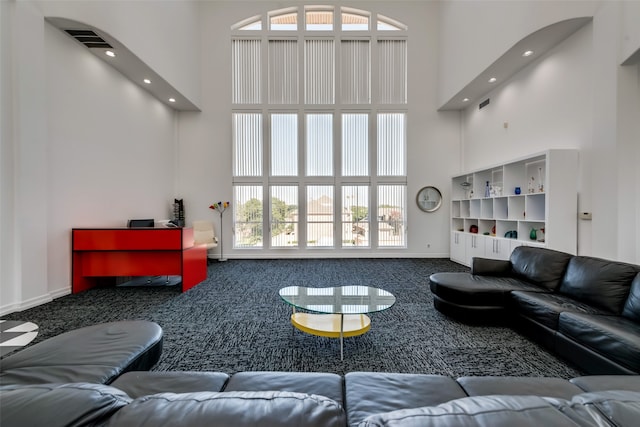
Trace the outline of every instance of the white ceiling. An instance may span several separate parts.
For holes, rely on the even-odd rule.
[[[198,106],[181,93],[120,42],[109,34],[95,27],[79,22],[63,18],[48,17],[46,20],[74,40],[80,46],[119,71],[133,82],[171,108],[181,111],[200,111]],[[65,30],[91,30],[111,45],[113,49],[101,48],[89,48],[68,34]],[[111,50],[117,54],[114,58],[105,55],[105,50]],[[151,80],[151,84],[144,84],[144,78]],[[170,102],[168,98],[173,98],[176,102]]]
[[[571,19],[552,24],[529,35],[518,42],[439,108],[440,111],[447,110],[462,110],[472,105],[476,105],[485,99],[486,95],[498,85],[506,81],[512,76],[568,37],[592,19],[588,17]],[[69,35],[80,46],[115,68],[144,90],[149,92],[161,102],[176,110],[183,111],[200,111],[198,106],[178,91],[125,46],[109,34],[93,26],[67,19],[50,17],[45,19],[66,34],[65,30],[85,29],[93,31],[106,41],[113,47],[116,57],[112,58],[105,55],[106,48],[88,48]],[[531,50],[535,53],[528,57],[523,57],[522,53],[527,50]],[[492,84],[488,82],[490,77],[497,77],[497,82]],[[147,78],[153,82],[147,85],[142,81]],[[170,102],[168,98],[174,98],[176,102]],[[470,101],[464,102],[464,98]]]
[[[591,20],[589,17],[571,19],[552,24],[533,33],[519,41],[438,109],[439,111],[448,110],[460,110],[465,109],[471,105],[476,105],[485,100],[488,93],[507,80],[519,71],[540,57],[549,50],[557,45]],[[526,57],[521,56],[527,50],[534,51],[533,55]],[[489,83],[490,77],[496,77],[497,83]],[[463,102],[466,97],[469,101]]]

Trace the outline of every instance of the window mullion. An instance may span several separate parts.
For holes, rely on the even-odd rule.
[[[370,221],[370,236],[369,236],[371,248],[376,249],[379,247],[377,212],[378,200],[378,187],[377,154],[377,111],[373,108],[369,114],[369,152],[370,154],[369,159],[370,177],[371,175],[370,187],[369,208],[375,215],[369,217]]]

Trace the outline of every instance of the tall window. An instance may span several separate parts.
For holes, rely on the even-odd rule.
[[[386,16],[352,8],[315,5],[278,10],[245,19],[232,27],[232,102],[234,213],[234,249],[278,249],[297,250],[406,248],[407,65],[407,26]]]

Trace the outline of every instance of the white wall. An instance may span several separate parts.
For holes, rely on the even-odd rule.
[[[60,31],[44,21],[44,15],[34,2],[16,2],[1,10],[15,9],[8,19],[14,34],[6,52],[3,24],[2,76],[3,96],[2,202],[0,213],[3,223],[7,220],[11,227],[2,226],[2,272],[0,313],[21,310],[70,292],[71,245],[71,227],[124,226],[129,217],[169,218],[175,187],[176,113],[143,90]],[[4,61],[7,57],[12,61],[11,75],[6,75]],[[5,122],[13,133],[5,132]]]
[[[620,49],[620,61],[621,63],[628,60],[633,54],[636,61],[640,60],[640,25],[638,25],[638,16],[640,16],[640,2],[636,1],[626,1],[621,4],[622,24],[622,33]]]
[[[200,2],[188,0],[176,0],[166,1],[150,0],[128,1],[94,0],[36,0],[45,16],[67,18],[92,25],[108,33],[117,39],[181,93],[198,106],[201,98],[200,77],[200,45],[198,21]]]
[[[18,300],[36,304],[48,300],[46,270],[46,221],[48,210],[46,203],[46,148],[44,140],[46,133],[44,98],[44,68],[43,25],[38,10],[30,3],[10,2],[3,10],[8,12],[8,30],[3,36],[8,35],[10,43],[3,43],[3,60],[8,60],[10,64],[2,69],[8,71],[3,77],[3,86],[12,88],[2,95],[10,110],[3,109],[3,121],[8,128],[2,151],[3,181],[2,208],[3,228],[10,226],[11,232],[3,232],[2,241],[3,257],[1,261],[3,281],[0,285],[3,306],[15,304]],[[33,46],[30,51],[15,48],[15,40],[20,40],[28,46]]]
[[[383,253],[374,251],[315,251],[307,253],[288,251],[231,251],[231,214],[225,214],[224,249],[228,257],[319,256],[413,256],[449,256],[449,221],[446,207],[430,215],[419,211],[415,203],[415,195],[422,186],[435,185],[444,192],[446,206],[449,199],[449,178],[459,163],[459,112],[436,113],[437,86],[438,3],[405,1],[383,2],[369,1],[344,2],[324,1],[320,4],[337,4],[380,13],[405,23],[409,28],[409,105],[410,111],[408,133],[408,198],[409,246],[408,251]],[[180,195],[184,197],[187,208],[187,220],[211,219],[218,230],[218,215],[207,208],[213,201],[232,200],[231,173],[231,135],[230,114],[231,108],[230,31],[231,25],[246,18],[293,5],[306,4],[302,2],[262,1],[221,1],[203,3],[201,19],[202,35],[202,113],[180,113],[180,163],[178,181]]]
[[[13,210],[15,194],[14,188],[13,145],[13,100],[12,69],[12,45],[13,21],[12,17],[15,12],[14,3],[1,1],[0,6],[0,285],[0,301],[16,301],[18,297],[16,296],[17,288],[12,283],[16,274],[13,261],[15,250],[14,214]]]
[[[175,148],[174,112],[114,70],[50,24],[45,24],[47,71],[48,140],[48,193],[50,210],[48,216],[49,290],[67,289],[70,282],[70,229],[74,227],[125,226],[127,218],[144,218],[169,219],[174,193],[175,162],[173,156]]]
[[[440,15],[440,24],[439,91],[438,106],[443,105],[511,47],[528,35],[551,24],[567,19],[584,16],[591,16],[598,1],[584,0],[558,0],[548,1],[526,0],[458,0],[441,2],[443,11]]]
[[[618,48],[624,38],[622,22],[624,15],[621,2],[605,2],[597,5],[592,22],[489,94],[491,103],[480,111],[475,105],[465,109],[463,123],[463,169],[473,169],[550,148],[576,148],[580,150],[579,189],[579,211],[593,212],[593,221],[579,221],[579,253],[632,262],[640,262],[638,243],[640,217],[638,188],[640,183],[637,167],[640,150],[637,143],[640,94],[637,76],[637,65],[621,67]]]

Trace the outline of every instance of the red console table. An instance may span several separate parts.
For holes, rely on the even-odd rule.
[[[194,245],[193,228],[82,228],[72,230],[72,292],[77,293],[94,287],[98,277],[113,276],[131,276],[182,275],[182,292],[195,286],[207,277],[207,252],[206,245]]]

